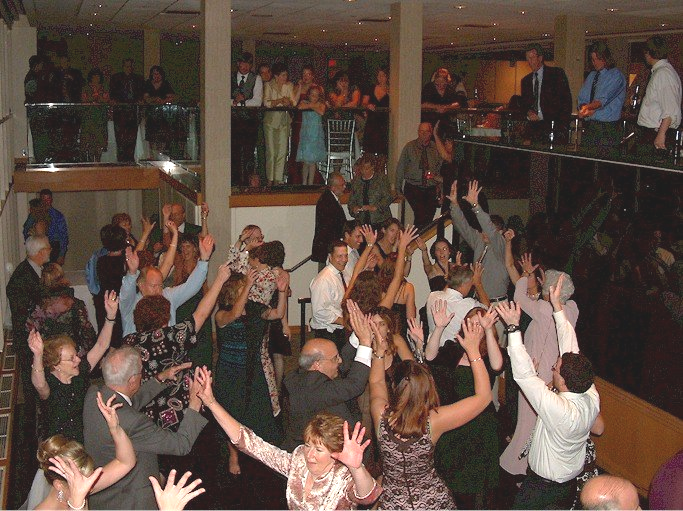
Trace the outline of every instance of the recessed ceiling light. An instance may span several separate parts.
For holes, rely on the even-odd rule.
[[[544,33],[543,35],[544,37],[548,37],[551,35],[548,33]]]
[[[608,12],[612,13],[615,12],[616,12],[620,9],[616,8],[606,8],[605,10]]]
[[[94,16],[98,16],[96,15],[99,13],[95,12],[93,14]]]
[[[661,23],[660,26],[663,27],[667,26],[667,23]]]
[[[348,42],[345,42],[344,45],[347,46],[348,46]]]
[[[451,42],[450,45],[454,45],[454,42]]]
[[[497,26],[498,25],[497,22],[493,22],[492,25],[493,26]]]
[[[192,26],[193,29],[197,27],[194,23]]]
[[[378,42],[378,38],[374,38],[374,41],[377,42]]]
[[[521,11],[520,12],[521,15],[525,15],[526,13],[527,12],[523,10]]]
[[[587,30],[585,30],[585,34],[588,34],[590,32]]]
[[[496,37],[493,37],[493,41],[496,41]]]
[[[102,8],[102,4],[98,4],[98,8]]]
[[[231,8],[230,11],[232,13],[236,12],[234,11],[236,10]]]
[[[361,25],[362,25],[362,22],[360,21],[356,24]]]
[[[326,29],[322,29],[321,32],[325,33],[326,31]]]
[[[462,27],[457,27],[456,29],[458,32],[461,28]]]
[[[459,10],[461,10],[465,8],[467,6],[463,5],[456,5],[455,8]]]

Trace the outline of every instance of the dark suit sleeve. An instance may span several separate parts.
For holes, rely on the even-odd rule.
[[[361,362],[354,361],[351,365],[351,368],[345,378],[338,378],[331,380],[320,374],[321,378],[326,378],[311,395],[311,401],[319,405],[314,408],[325,409],[343,403],[361,395],[365,389],[369,376],[370,368]]]
[[[312,249],[312,260],[318,262],[325,262],[329,243],[337,239],[340,239],[343,228],[343,222],[346,219],[345,214],[342,220],[336,200],[332,195],[332,191],[326,190],[320,198],[316,206],[315,231]],[[341,213],[344,213],[342,208]]]
[[[172,431],[161,428],[145,415],[141,413],[128,432],[136,452],[145,452],[179,456],[188,455],[197,437],[208,421],[197,412],[189,408],[185,410],[183,419],[177,432]]]
[[[533,102],[533,93],[531,75],[529,74],[522,79],[521,84],[521,103],[524,115],[532,108]]]

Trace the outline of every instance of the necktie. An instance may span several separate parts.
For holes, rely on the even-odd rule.
[[[533,93],[534,99],[534,103],[533,107],[534,111],[538,112],[539,108],[539,91],[538,72],[534,72]]]
[[[339,273],[345,292],[347,289],[347,284],[345,280],[344,275],[342,271],[339,271]]]
[[[241,79],[238,85],[239,88],[242,89],[245,83],[245,76],[243,75],[242,74]]]
[[[430,167],[427,152],[427,146],[423,146],[420,158],[420,168],[422,171],[422,187],[427,186],[427,181],[431,178],[430,171]]]
[[[591,87],[590,98],[589,103],[592,103],[594,99],[597,88],[600,71],[596,71]]]

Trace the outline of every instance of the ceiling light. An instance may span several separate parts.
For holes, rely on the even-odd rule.
[[[102,8],[102,4],[100,4],[99,3],[98,8]]]
[[[588,30],[585,30],[585,31],[586,36],[589,32]]]
[[[465,5],[459,5],[455,6],[456,9],[461,10],[465,8]]]
[[[525,15],[526,13],[527,12],[523,10],[521,11],[520,12],[521,15]]]
[[[197,28],[197,25],[193,24],[192,27],[193,29]]]
[[[493,37],[493,41],[496,41],[496,37]]]
[[[492,26],[497,26],[498,25],[495,21],[494,23],[493,21]]]
[[[456,30],[459,31],[460,29],[460,27],[457,27]]]
[[[618,11],[620,9],[616,8],[606,8],[605,10],[608,12],[613,13]]]
[[[378,42],[378,38],[374,38],[374,41],[377,42]]]
[[[543,35],[544,37],[548,37],[551,35],[548,33],[544,33]]]
[[[235,10],[231,8],[230,11],[232,13],[236,12],[235,11]]]
[[[322,29],[321,32],[325,33],[326,31],[326,29]]]
[[[662,23],[661,22],[660,27],[664,27],[667,26],[667,23]]]
[[[93,14],[94,16],[98,16],[96,15],[99,13],[95,12]]]
[[[450,45],[454,45],[454,42],[451,42]]]
[[[362,22],[360,21],[356,24],[361,25],[362,25]]]

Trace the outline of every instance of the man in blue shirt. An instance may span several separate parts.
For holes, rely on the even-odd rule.
[[[579,117],[584,120],[584,133],[581,145],[587,148],[594,148],[602,153],[606,153],[618,146],[622,136],[619,123],[626,93],[627,83],[624,74],[614,66],[614,62],[609,49],[604,42],[600,41],[593,44],[590,48],[589,53],[594,70],[587,77],[578,95]]]
[[[53,198],[51,190],[47,189],[42,189],[39,194],[40,200],[42,207],[49,217],[48,229],[46,234],[50,242],[52,249],[52,260],[60,265],[64,265],[65,257],[68,247],[69,238],[67,224],[64,215],[52,206],[53,202]],[[37,221],[37,216],[32,212],[24,223],[23,231],[25,241],[30,235],[29,231]]]

